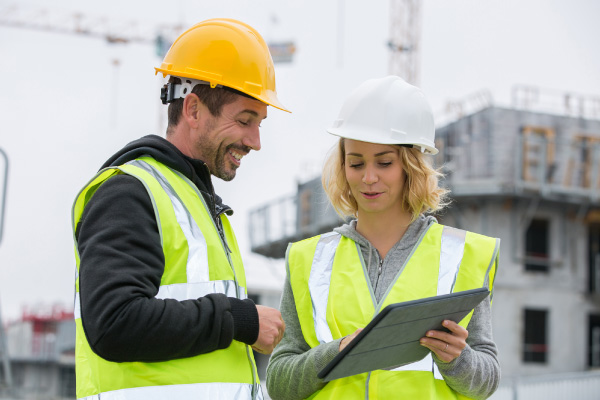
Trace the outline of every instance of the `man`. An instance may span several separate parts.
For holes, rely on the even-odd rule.
[[[146,136],[129,144],[110,158],[77,197],[73,207],[73,220],[77,265],[75,317],[77,329],[76,352],[77,399],[261,399],[262,395],[250,346],[258,352],[269,354],[284,335],[284,323],[278,310],[254,304],[247,296],[244,270],[236,240],[227,218],[233,211],[215,194],[211,181],[211,174],[227,181],[234,178],[244,156],[260,148],[259,125],[267,115],[267,104],[287,111],[277,100],[273,63],[265,42],[254,29],[238,21],[226,19],[215,19],[202,22],[187,30],[175,41],[157,72],[171,77],[161,92],[162,103],[170,103],[166,140],[158,136]]]

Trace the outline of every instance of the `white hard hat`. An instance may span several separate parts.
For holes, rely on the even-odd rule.
[[[420,148],[422,152],[432,154],[439,153],[434,144],[435,130],[432,110],[426,98],[420,89],[405,82],[402,78],[395,76],[388,76],[384,78],[367,80],[352,92],[345,101],[340,111],[338,118],[326,132],[344,138],[372,143],[412,145]]]

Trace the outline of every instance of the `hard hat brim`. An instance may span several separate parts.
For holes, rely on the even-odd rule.
[[[393,139],[384,133],[380,132],[371,132],[369,135],[369,140],[365,140],[364,129],[358,130],[347,129],[349,127],[344,127],[343,129],[337,128],[328,128],[326,131],[330,134],[342,138],[364,142],[389,145],[412,145],[421,148],[424,153],[434,155],[438,153],[438,150],[431,144],[429,144],[424,140],[420,142],[412,141],[407,141],[405,142]]]

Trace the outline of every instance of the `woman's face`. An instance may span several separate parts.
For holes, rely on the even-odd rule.
[[[404,188],[405,176],[397,146],[369,143],[345,139],[345,174],[352,193],[358,204],[358,210],[360,214],[369,213],[379,213],[389,211],[402,212],[402,195]]]

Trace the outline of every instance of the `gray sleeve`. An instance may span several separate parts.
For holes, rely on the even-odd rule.
[[[287,400],[304,399],[325,386],[326,383],[317,377],[317,373],[338,354],[340,339],[312,348],[307,344],[302,333],[288,275],[285,282],[281,301],[280,310],[286,326],[284,336],[272,353],[267,369],[266,385],[269,394],[273,400],[283,399]]]
[[[489,298],[481,302],[475,309],[471,320],[467,328],[469,335],[467,339],[467,345],[459,357],[449,363],[445,363],[439,359],[432,353],[434,359],[446,383],[453,389],[461,394],[474,399],[486,399],[496,391],[500,380],[500,368],[497,356],[497,347],[493,340],[492,331],[491,306]]]

